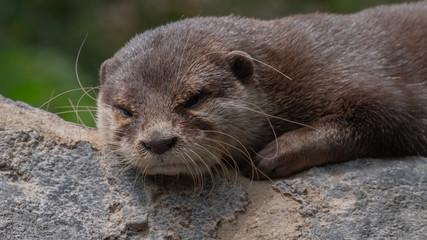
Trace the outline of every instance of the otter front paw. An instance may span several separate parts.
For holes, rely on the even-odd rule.
[[[295,146],[286,143],[280,140],[280,138],[275,141],[271,142],[267,145],[260,151],[253,156],[252,162],[253,162],[252,166],[246,169],[245,170],[244,174],[249,177],[255,180],[262,180],[270,178],[276,178],[285,177],[290,175],[305,168],[304,161],[300,162],[298,160],[298,153],[295,153]]]
[[[252,160],[253,164],[250,168],[246,169],[245,175],[255,180],[261,180],[271,178],[278,178],[290,176],[290,175],[307,169],[311,167],[332,161],[329,152],[319,151],[320,142],[316,141],[318,138],[309,134],[300,134],[296,132],[294,133],[289,133],[280,137],[266,145],[266,146],[253,156]]]

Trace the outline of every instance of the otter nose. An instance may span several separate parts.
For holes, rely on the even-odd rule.
[[[174,147],[177,141],[177,137],[172,137],[174,138],[156,139],[155,139],[148,141],[141,141],[141,144],[143,148],[152,153],[160,155],[164,153]]]

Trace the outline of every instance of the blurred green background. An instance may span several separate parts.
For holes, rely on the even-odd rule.
[[[99,66],[134,35],[148,29],[173,21],[192,16],[225,15],[232,13],[237,15],[267,19],[276,18],[297,13],[320,12],[350,13],[374,5],[405,1],[399,0],[327,0],[323,1],[305,0],[232,0],[228,1],[222,0],[132,0],[128,1],[72,0],[2,0],[0,4],[0,94],[6,97],[26,102],[32,105],[57,113],[66,120],[77,122],[90,126],[95,126],[93,121],[95,100],[85,95],[79,86],[75,72],[75,65],[80,46],[87,34],[78,62],[78,73],[82,84],[88,91],[97,86]],[[91,97],[96,97],[96,91],[89,91]],[[79,106],[79,117],[73,112]],[[59,94],[63,94],[58,97],[51,99]]]

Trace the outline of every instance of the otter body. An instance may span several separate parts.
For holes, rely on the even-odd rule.
[[[197,176],[241,162],[253,166],[257,178],[282,177],[324,163],[345,161],[361,157],[390,157],[410,155],[427,156],[427,1],[417,3],[376,7],[349,15],[318,14],[300,15],[267,21],[234,17],[211,17],[187,19],[156,28],[136,36],[112,57],[103,63],[100,73],[101,86],[98,101],[98,128],[112,147],[129,165],[136,166],[143,174],[189,175]]]

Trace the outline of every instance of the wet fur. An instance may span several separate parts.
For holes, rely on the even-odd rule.
[[[213,171],[223,171],[228,165],[235,166],[237,161],[255,166],[256,171],[247,172],[257,178],[282,177],[323,163],[340,162],[361,157],[390,157],[410,155],[427,155],[427,2],[376,7],[351,15],[315,14],[293,16],[277,20],[265,21],[235,17],[211,17],[186,19],[139,34],[102,65],[100,73],[101,85],[98,101],[98,128],[116,152],[125,160],[139,169],[144,174],[186,174],[196,177],[207,172],[212,173],[211,167],[220,165]],[[141,148],[140,142],[166,135],[179,138],[176,146],[162,155],[152,154]],[[196,109],[186,109],[182,105],[198,92],[205,95]],[[124,108],[132,113],[132,118],[122,118],[119,108]],[[232,161],[224,163],[224,158]]]

